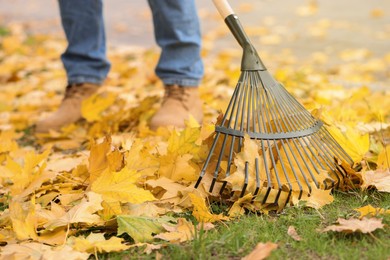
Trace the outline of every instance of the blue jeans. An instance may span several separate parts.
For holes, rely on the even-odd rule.
[[[201,42],[200,27],[194,0],[148,0],[153,16],[155,38],[162,51],[155,72],[165,85],[199,86],[204,72],[200,54]],[[61,57],[67,74],[69,84],[86,82],[100,84],[104,81],[110,69],[110,63],[106,56],[106,39],[103,15],[103,0],[59,0],[62,25],[68,42],[68,47]]]

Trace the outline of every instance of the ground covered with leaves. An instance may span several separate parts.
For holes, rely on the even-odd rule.
[[[291,256],[313,258],[331,256],[332,246],[358,243],[367,248],[373,243],[379,258],[389,258],[389,232],[390,190],[390,89],[377,89],[369,85],[380,75],[390,76],[390,53],[380,58],[370,57],[368,49],[346,50],[339,54],[343,63],[324,70],[321,66],[328,58],[319,51],[309,59],[298,62],[290,50],[280,54],[262,53],[263,61],[272,60],[275,68],[271,73],[314,115],[322,119],[333,135],[354,161],[354,167],[345,167],[346,181],[336,198],[328,191],[319,191],[298,201],[293,198],[287,206],[275,204],[273,208],[263,208],[252,203],[251,193],[239,200],[221,200],[202,186],[196,190],[194,186],[209,150],[217,119],[226,108],[240,74],[239,65],[241,53],[237,51],[210,52],[206,45],[218,35],[206,35],[204,55],[206,70],[204,81],[200,89],[205,117],[204,123],[200,125],[193,120],[189,120],[185,129],[162,128],[152,132],[148,127],[148,121],[159,106],[163,93],[162,85],[152,72],[159,55],[157,50],[118,47],[110,49],[109,54],[113,67],[108,79],[98,93],[84,102],[82,112],[85,120],[65,127],[62,131],[39,135],[34,133],[34,123],[54,110],[62,100],[66,79],[59,57],[66,45],[63,40],[45,35],[26,35],[21,27],[1,28],[0,67],[0,207],[0,232],[1,254],[3,259],[87,259],[91,256],[113,258],[133,257],[148,258],[172,257],[178,259],[204,257],[261,259],[271,254],[276,257]],[[234,162],[239,169],[241,155],[237,154]],[[349,88],[339,82],[349,82],[358,87]],[[204,178],[204,187],[209,186],[211,179]],[[309,244],[318,238],[321,243]]]

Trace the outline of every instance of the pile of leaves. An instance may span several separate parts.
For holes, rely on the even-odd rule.
[[[34,133],[34,123],[56,109],[62,98],[66,79],[59,57],[65,46],[64,40],[42,35],[28,36],[17,26],[8,28],[1,38],[0,59],[0,80],[2,90],[0,94],[0,239],[2,255],[11,257],[32,256],[39,258],[87,259],[91,254],[125,250],[131,247],[142,247],[149,253],[162,247],[167,243],[181,243],[192,239],[197,231],[212,229],[215,222],[231,220],[248,210],[265,213],[270,211],[252,204],[251,193],[236,201],[222,201],[227,209],[218,215],[210,211],[209,203],[219,198],[203,187],[209,187],[211,179],[205,178],[200,189],[193,189],[209,150],[217,117],[225,110],[239,75],[239,54],[235,52],[205,53],[206,75],[200,89],[205,117],[203,126],[189,118],[186,129],[161,128],[152,132],[148,127],[148,121],[159,106],[163,92],[162,85],[151,70],[158,60],[158,51],[135,48],[112,48],[109,53],[113,66],[108,79],[98,93],[83,103],[82,113],[85,120],[65,127],[59,132],[38,135]],[[368,86],[347,89],[339,84],[332,82],[329,76],[331,71],[333,77],[341,76],[345,80],[375,80],[375,73],[390,73],[386,68],[390,68],[390,54],[379,60],[360,55],[361,50],[348,50],[340,55],[347,58],[344,65],[323,71],[314,71],[319,59],[310,59],[297,68],[291,53],[283,55],[283,60],[270,54],[263,55],[279,65],[274,72],[276,78],[310,110],[324,121],[334,137],[353,159],[359,171],[347,167],[347,179],[343,189],[376,189],[383,192],[390,192],[390,123],[390,91],[374,91]],[[288,206],[299,203],[318,208],[333,201],[330,192],[321,190],[299,200],[292,200]],[[281,211],[285,205],[275,205],[272,210]],[[251,140],[247,138],[245,146],[249,149]],[[360,59],[364,59],[367,66],[361,65]],[[338,229],[330,226],[326,231]],[[240,161],[235,159],[238,168]]]

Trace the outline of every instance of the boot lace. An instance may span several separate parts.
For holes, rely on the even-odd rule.
[[[89,87],[86,85],[82,83],[78,83],[80,84],[69,84],[66,88],[64,99],[73,98],[81,98],[88,94],[90,91]]]
[[[181,102],[183,106],[187,109],[188,109],[187,105],[186,104],[186,100],[188,99],[189,95],[189,93],[185,91],[185,89],[186,88],[175,85],[171,85],[173,86],[167,86],[165,92],[163,100],[163,104],[164,103],[169,99],[177,100],[177,101]]]

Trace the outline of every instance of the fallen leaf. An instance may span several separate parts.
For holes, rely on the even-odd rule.
[[[14,231],[18,240],[37,239],[36,228],[37,222],[36,224],[35,211],[35,199],[25,205],[27,208],[26,210],[21,203],[17,201],[10,202],[9,209],[10,217],[12,224],[13,231]]]
[[[381,169],[389,169],[390,167],[390,145],[387,145],[380,153],[378,156],[377,165],[378,168]]]
[[[355,130],[350,126],[346,126],[345,131],[341,131],[338,127],[332,126],[327,128],[331,134],[353,160],[355,162],[360,162],[365,156],[365,155],[369,149],[369,134],[362,134]]]
[[[120,215],[116,217],[118,225],[118,235],[126,233],[133,238],[136,243],[143,242],[149,242],[153,240],[153,236],[162,232],[165,231],[163,224],[170,225],[170,218],[160,218],[140,217],[124,215]]]
[[[242,259],[243,260],[261,260],[267,258],[269,255],[270,257],[271,252],[277,248],[278,246],[277,244],[270,242],[266,242],[268,243],[258,243],[253,251]]]
[[[73,223],[82,223],[95,224],[101,222],[101,218],[95,213],[104,208],[101,206],[102,200],[102,196],[93,192],[87,192],[87,199],[83,198],[79,204],[73,207],[67,212],[60,217],[56,219],[49,221],[44,227],[49,230],[53,230],[59,227],[66,226]]]
[[[287,234],[296,241],[301,241],[302,239],[298,234],[294,226],[289,226],[288,229]]]
[[[352,233],[356,232],[363,233],[370,233],[376,230],[377,229],[381,229],[385,226],[382,223],[382,219],[372,218],[354,219],[352,218],[347,220],[347,219],[340,218],[337,220],[338,224],[339,225],[332,225],[325,228],[322,232],[334,231],[335,232]]]
[[[111,139],[110,137],[106,137],[102,142],[98,144],[94,143],[93,142],[90,150],[89,164],[90,180],[91,182],[98,178],[103,171],[109,166],[108,162],[107,155],[111,150]]]
[[[296,14],[300,16],[310,16],[315,15],[318,11],[318,5],[316,1],[311,1],[306,4],[307,5],[299,6],[296,10]]]
[[[57,172],[69,172],[71,171],[79,165],[83,160],[83,158],[79,157],[69,157],[59,156],[54,159],[52,157],[48,162],[46,168],[46,170]]]
[[[195,234],[195,229],[194,225],[190,222],[183,218],[179,218],[176,226],[168,226],[163,224],[163,226],[168,232],[161,233],[153,237],[168,241],[172,243],[179,243],[187,241],[192,240]]]
[[[102,112],[112,105],[115,101],[117,96],[113,93],[105,93],[105,95],[99,94],[95,94],[90,97],[82,102],[82,106],[81,111],[83,117],[89,122],[98,121],[102,120]]]
[[[161,177],[156,180],[150,180],[146,181],[146,184],[151,186],[155,190],[154,193],[155,195],[157,193],[159,199],[164,201],[176,198],[179,196],[179,192],[184,190],[186,187],[170,179],[163,176],[164,177]],[[156,189],[160,187],[160,190]]]
[[[132,245],[130,245],[131,248],[136,247],[144,247],[145,245],[145,248],[143,252],[149,255],[153,250],[157,250],[162,249],[160,248],[164,245],[160,244],[156,244],[144,243],[136,243]],[[158,253],[157,251],[156,253]]]
[[[193,193],[189,193],[189,195],[194,206],[194,208],[192,214],[199,222],[208,222],[212,223],[217,221],[228,220],[229,220],[229,218],[220,214],[219,215],[211,214],[207,207],[204,199]]]
[[[128,202],[136,204],[142,203],[146,201],[151,201],[155,199],[149,190],[145,190],[136,186],[137,181],[140,177],[140,174],[136,172],[125,167],[119,172],[111,172],[108,168],[102,172],[100,176],[92,183],[91,190],[97,193],[102,195],[104,201],[108,203],[119,201],[117,202],[124,202],[122,203]]]
[[[106,239],[103,233],[92,233],[86,237],[70,237],[67,242],[73,249],[80,252],[95,253],[96,251],[100,253],[117,252],[125,250],[130,247],[121,242],[124,242],[122,238],[114,237],[109,238],[111,239]]]
[[[170,179],[174,181],[193,181],[197,179],[198,175],[194,168],[191,166],[190,162],[194,155],[188,154],[181,155],[173,154],[169,154],[161,157],[160,167],[158,171],[160,175]]]
[[[228,216],[231,217],[237,217],[244,214],[245,212],[245,210],[243,206],[244,203],[251,203],[253,198],[253,194],[249,193],[235,201],[231,208],[229,209]]]
[[[366,206],[354,209],[356,211],[360,213],[360,216],[358,217],[362,218],[367,216],[372,217],[379,215],[390,214],[390,210],[386,210],[382,208],[375,208],[371,205],[368,205]]]
[[[331,190],[322,190],[317,188],[313,185],[314,187],[311,192],[309,196],[303,196],[302,201],[306,201],[306,206],[318,209],[324,206],[333,202],[334,198],[331,194]]]
[[[51,247],[43,244],[34,242],[18,244],[10,244],[3,247],[1,253],[2,259],[21,259],[38,260],[45,259],[68,260],[87,260],[90,254],[81,252],[74,251],[70,246]]]
[[[365,189],[370,188],[368,187],[373,186],[379,191],[386,192],[390,192],[390,169],[385,169],[387,170],[366,171],[361,172],[363,180],[362,188]]]

